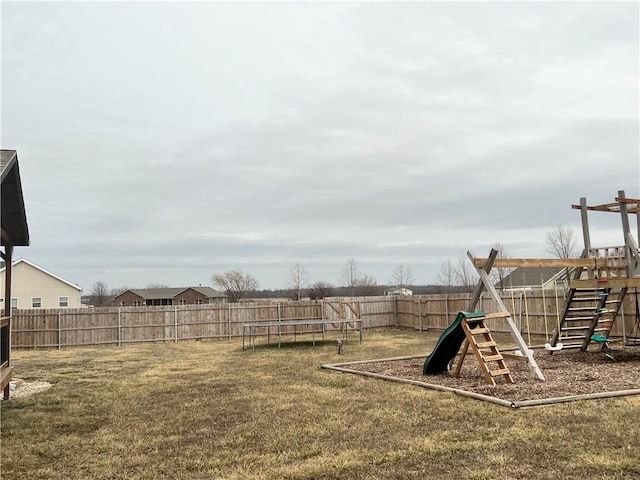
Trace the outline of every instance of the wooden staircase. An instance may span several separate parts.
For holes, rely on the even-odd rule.
[[[460,371],[469,347],[471,346],[479,366],[487,382],[492,386],[496,386],[495,377],[503,377],[506,383],[515,383],[501,353],[498,349],[489,329],[484,322],[488,318],[498,318],[511,315],[507,312],[499,312],[501,313],[488,314],[484,317],[464,318],[461,324],[466,336],[466,337],[454,375],[456,377],[460,377]]]
[[[581,348],[584,352],[591,342],[591,336],[596,335],[608,337],[619,311],[627,291],[627,287],[617,288],[597,287],[592,288],[571,288],[565,300],[559,327],[554,333],[550,344],[554,346],[558,343],[562,343],[565,348]]]
[[[607,338],[617,317],[627,292],[630,281],[623,247],[609,247],[601,249],[590,249],[589,258],[606,260],[604,265],[591,268],[578,268],[573,272],[570,288],[565,299],[559,324],[550,342],[552,347],[561,342],[565,348],[579,348],[584,351],[590,346],[593,334]]]

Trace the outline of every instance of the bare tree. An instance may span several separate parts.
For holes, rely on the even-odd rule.
[[[457,265],[455,266],[454,273],[455,279],[457,284],[461,286],[465,287],[465,289],[469,289],[477,283],[477,278],[472,267],[471,263],[464,254],[460,254]]]
[[[308,285],[311,277],[308,271],[301,265],[298,263],[289,268],[288,273],[288,286],[292,291],[295,300],[301,300],[303,291]]]
[[[258,281],[250,275],[243,272],[239,269],[222,273],[214,274],[212,278],[214,284],[221,288],[226,294],[228,302],[232,303],[236,303],[246,296],[247,293],[258,288]]]
[[[356,261],[352,258],[346,262],[341,271],[340,276],[343,286],[350,288],[350,295],[355,296],[361,274],[358,266]]]
[[[366,274],[361,274],[358,278],[356,283],[355,294],[358,296],[365,296],[376,295],[379,293],[378,290],[377,280],[374,276]]]
[[[321,281],[316,281],[308,290],[308,294],[311,300],[319,299],[329,297],[333,295],[333,287],[330,283]]]
[[[168,285],[160,283],[152,283],[150,284],[149,284],[144,288],[149,289],[154,289],[165,288],[169,288]]]
[[[499,287],[500,291],[504,291],[505,286],[504,283],[505,278],[515,269],[512,267],[496,267],[491,269],[491,277],[494,284],[497,283]],[[510,255],[505,246],[501,242],[497,242],[492,245],[492,249],[494,249],[498,252],[496,258],[503,259],[510,258]]]
[[[101,281],[97,281],[93,286],[90,294],[93,298],[93,302],[96,307],[104,306],[108,304],[111,298],[107,284]]]
[[[411,269],[407,266],[399,265],[394,271],[392,275],[392,283],[394,283],[399,287],[405,287],[415,282],[415,278],[412,273]]]
[[[349,288],[349,296],[358,296],[373,295],[378,292],[377,280],[372,275],[362,274],[355,260],[356,259],[349,259],[346,263],[341,271],[340,275],[343,285]]]
[[[122,287],[112,288],[110,292],[111,297],[114,297],[119,295],[123,293],[128,290],[129,290],[129,288],[125,286]]]
[[[576,239],[574,237],[574,233],[572,229],[559,224],[558,226],[553,227],[551,231],[547,233],[545,245],[547,251],[558,258],[575,258],[578,254],[578,248]]]
[[[442,263],[440,270],[436,276],[436,280],[439,285],[446,287],[451,287],[455,285],[456,277],[454,264],[450,260],[446,260],[446,261]]]

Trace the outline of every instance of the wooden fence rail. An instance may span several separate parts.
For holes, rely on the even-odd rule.
[[[437,295],[382,297],[331,298],[319,301],[171,306],[17,310],[12,319],[12,348],[60,348],[78,346],[109,345],[118,346],[141,342],[177,341],[199,339],[229,339],[242,336],[243,323],[314,319],[362,318],[365,329],[389,327],[410,328],[421,330],[443,330],[454,320],[457,312],[467,308],[470,294],[441,294]],[[549,335],[557,325],[558,311],[562,309],[563,299],[554,292],[529,291],[504,294],[503,300],[523,335]],[[611,335],[618,336],[631,333],[636,322],[635,296],[628,295]],[[486,294],[482,294],[478,308],[488,312],[496,311],[495,302]],[[500,320],[490,326],[495,331],[508,331]],[[311,333],[298,326],[295,333]],[[286,327],[281,333],[294,333],[287,331]]]

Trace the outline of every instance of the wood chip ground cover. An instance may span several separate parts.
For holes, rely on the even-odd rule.
[[[449,374],[429,375],[422,375],[424,357],[418,358],[368,362],[348,365],[349,369],[433,384],[459,389],[511,401],[521,401],[627,390],[640,389],[640,348],[616,347],[613,352],[615,360],[610,360],[599,350],[583,352],[576,350],[567,350],[550,355],[546,350],[534,350],[534,356],[547,381],[541,381],[530,375],[527,363],[521,360],[506,359],[506,363],[512,373],[515,383],[509,384],[498,378],[495,387],[489,386],[482,375],[473,355],[468,355],[463,364],[460,378],[456,378]]]

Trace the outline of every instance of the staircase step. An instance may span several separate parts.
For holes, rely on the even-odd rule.
[[[559,341],[563,341],[560,343],[564,343],[568,340],[583,340],[585,337],[585,335],[569,335],[567,336],[561,336],[559,337]]]

